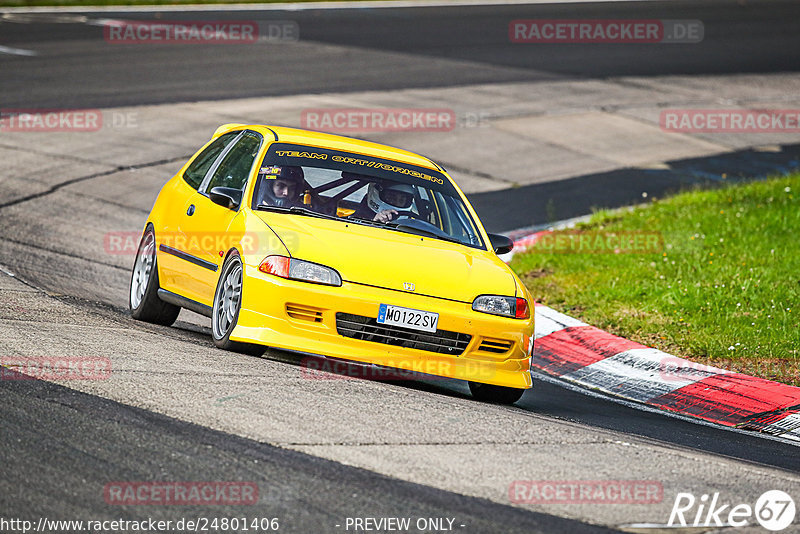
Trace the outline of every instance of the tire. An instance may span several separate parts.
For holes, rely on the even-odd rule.
[[[212,336],[215,346],[222,349],[256,356],[260,356],[265,350],[264,346],[254,344],[231,341],[230,336],[237,323],[241,305],[243,269],[241,258],[237,252],[233,251],[229,255],[223,265],[214,296],[212,311]]]
[[[148,224],[140,242],[132,271],[129,293],[129,304],[130,314],[134,319],[166,326],[172,325],[177,318],[181,307],[162,301],[158,296],[159,284],[154,230],[152,225]]]
[[[525,391],[524,389],[513,388],[493,385],[469,381],[469,388],[474,398],[478,401],[501,404],[513,404],[519,400]]]

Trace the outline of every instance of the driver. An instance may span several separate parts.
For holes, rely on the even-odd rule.
[[[414,188],[411,184],[388,182],[381,184],[373,182],[369,184],[367,193],[355,213],[355,217],[363,218],[385,223],[396,219],[401,212],[409,212],[414,199]]]
[[[262,176],[262,190],[260,204],[265,205],[283,207],[291,207],[299,205],[299,194],[302,188],[304,181],[304,174],[302,168],[298,166],[273,166],[268,168],[268,173]]]

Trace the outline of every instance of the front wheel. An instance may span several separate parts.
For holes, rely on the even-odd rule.
[[[470,381],[469,388],[474,398],[480,401],[501,404],[512,404],[518,401],[522,396],[525,390],[523,389],[479,383]]]
[[[263,346],[246,343],[231,341],[230,336],[237,322],[241,306],[243,274],[243,265],[239,254],[234,251],[229,255],[224,264],[217,285],[214,298],[212,312],[212,337],[215,345],[222,349],[254,355],[261,355],[265,351]]]
[[[167,326],[172,325],[177,318],[181,308],[163,301],[158,297],[159,281],[156,254],[156,245],[154,231],[152,225],[148,224],[139,245],[131,277],[129,296],[129,307],[131,315],[134,319]]]

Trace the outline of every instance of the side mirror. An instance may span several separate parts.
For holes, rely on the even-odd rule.
[[[209,199],[216,204],[234,210],[241,204],[242,195],[242,191],[234,188],[224,187],[219,186],[211,189],[209,193]]]
[[[489,233],[488,236],[490,240],[491,245],[494,250],[496,254],[500,255],[508,253],[512,251],[514,245],[512,240],[506,236],[497,234],[493,234]]]

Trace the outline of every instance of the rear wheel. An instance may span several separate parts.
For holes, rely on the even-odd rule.
[[[215,346],[227,350],[254,355],[262,355],[266,347],[253,344],[231,341],[230,336],[237,323],[241,305],[243,273],[243,265],[239,254],[234,251],[228,257],[223,265],[222,272],[217,284],[212,309],[212,336]]]
[[[162,301],[158,296],[159,283],[157,266],[155,237],[152,225],[148,224],[140,242],[132,272],[129,295],[129,307],[131,315],[134,319],[167,326],[172,325],[177,318],[181,307]]]
[[[474,398],[480,401],[501,404],[512,404],[518,401],[522,396],[525,390],[521,389],[487,384],[469,381],[469,388]]]

